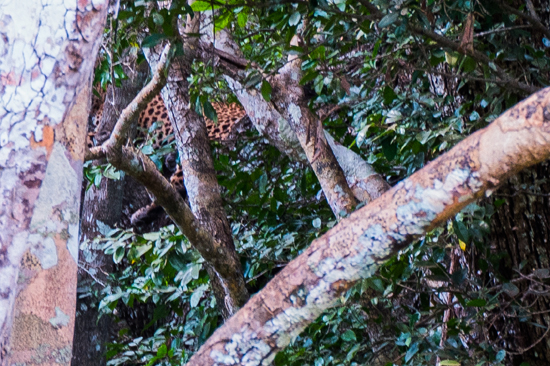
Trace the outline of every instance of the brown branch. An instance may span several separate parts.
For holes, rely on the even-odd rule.
[[[117,150],[111,149],[107,150],[107,160],[118,169],[123,171],[144,185],[155,197],[155,202],[163,207],[172,220],[176,223],[188,240],[199,252],[205,260],[215,268],[218,273],[225,278],[230,278],[235,275],[235,269],[227,263],[227,259],[232,257],[227,248],[221,245],[212,236],[197,220],[181,196],[166,178],[160,173],[152,160],[141,152],[131,148],[123,147]]]
[[[123,109],[117,122],[109,138],[100,146],[92,148],[86,152],[85,161],[102,158],[107,155],[109,150],[115,149],[116,150],[121,148],[127,135],[127,133],[131,126],[131,121],[141,113],[166,84],[166,76],[169,65],[169,55],[171,47],[169,43],[164,48],[156,70],[151,81],[143,88],[127,107]]]
[[[86,160],[104,158],[116,168],[123,171],[141,183],[154,195],[156,203],[164,208],[167,213],[193,246],[198,250],[206,261],[215,268],[222,278],[234,278],[239,276],[232,262],[227,259],[235,257],[229,250],[218,242],[199,222],[181,196],[171,184],[161,175],[156,166],[148,157],[136,150],[122,146],[132,121],[160,91],[165,85],[168,72],[170,47],[169,43],[163,50],[152,79],[122,112],[108,140],[104,142],[101,146],[92,148],[86,154]]]
[[[527,94],[532,94],[540,90],[540,88],[534,86],[519,82],[517,80],[513,79],[499,66],[483,53],[475,50],[464,50],[458,43],[451,41],[451,40],[432,31],[418,26],[410,25],[410,29],[417,34],[423,35],[433,40],[441,46],[448,48],[458,53],[472,57],[476,61],[481,62],[489,66],[492,64],[494,67],[493,69],[506,85],[523,92]]]
[[[496,3],[506,11],[526,20],[533,25],[533,27],[544,33],[546,37],[550,39],[550,31],[536,16],[530,15],[523,12],[508,5],[503,3],[499,0],[491,0]]]

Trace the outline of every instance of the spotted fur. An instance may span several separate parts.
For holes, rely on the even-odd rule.
[[[147,139],[151,139],[151,145],[155,149],[171,144],[174,140],[174,132],[169,118],[168,111],[161,96],[157,95],[140,114],[138,124],[141,131],[136,140],[143,142]],[[230,139],[236,131],[244,128],[244,122],[248,120],[244,109],[236,103],[229,104],[213,103],[218,119],[217,123],[207,118],[205,120],[209,139],[223,142]],[[174,188],[185,196],[185,191],[181,166],[177,164],[175,156],[170,155],[165,158],[165,164],[172,174],[169,179]],[[91,128],[94,132],[88,133],[88,147],[94,146],[95,135],[103,112],[103,102],[99,103],[98,100],[105,97],[105,93],[93,96],[92,109],[96,111],[91,119]],[[132,217],[132,223],[137,226],[151,220],[160,209],[153,203],[137,211]],[[152,133],[147,133],[155,123],[155,127]]]

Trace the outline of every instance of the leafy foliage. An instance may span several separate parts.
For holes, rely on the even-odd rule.
[[[527,93],[509,80],[539,88],[548,86],[550,40],[524,17],[506,10],[498,1],[416,0],[246,2],[217,0],[193,2],[192,11],[199,12],[216,9],[215,29],[229,29],[250,62],[249,76],[241,82],[248,88],[256,88],[268,102],[274,92],[268,78],[284,65],[291,54],[302,58],[302,80],[313,111],[334,110],[324,119],[324,127],[361,156],[392,183],[409,176],[469,134],[488,124]],[[546,327],[533,321],[527,302],[529,291],[537,286],[548,291],[548,272],[524,273],[525,262],[511,274],[504,261],[506,253],[492,253],[489,239],[491,217],[503,201],[489,198],[476,205],[470,205],[444,227],[435,230],[388,261],[376,276],[357,284],[341,300],[339,306],[326,312],[274,360],[276,365],[346,365],[361,364],[460,365],[500,365],[510,362],[515,342],[508,334],[511,319],[533,327]],[[202,261],[177,230],[170,226],[157,233],[141,235],[118,230],[106,238],[105,249],[120,266],[100,305],[106,316],[116,316],[115,310],[141,305],[154,309],[138,328],[124,327],[110,352],[111,364],[181,364],[201,345],[219,323]],[[252,133],[247,135],[232,149],[216,145],[215,162],[235,240],[251,292],[255,292],[311,242],[336,223],[311,169],[289,160]],[[141,47],[151,47],[163,39],[174,38],[173,20],[192,12],[187,5],[173,1],[172,8],[145,12],[146,2],[124,2],[114,28],[108,32],[110,54],[99,67],[95,78],[103,84],[124,78],[115,65],[125,54],[139,48],[138,36],[146,24],[150,31],[141,42]],[[198,60],[193,66],[190,100],[197,111],[214,120],[212,101],[233,100],[211,60]],[[525,12],[523,2],[505,1],[505,5]],[[536,9],[548,19],[548,5],[541,2]],[[96,181],[100,170],[94,167],[85,175]],[[303,39],[298,46],[290,44],[296,33]]]

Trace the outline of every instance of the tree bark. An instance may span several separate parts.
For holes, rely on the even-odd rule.
[[[189,108],[189,85],[187,80],[190,74],[190,67],[195,55],[197,38],[193,44],[189,40],[184,46],[184,55],[175,57],[168,73],[166,86],[162,91],[162,95],[169,112],[169,117],[173,126],[183,172],[184,182],[192,212],[204,228],[211,233],[217,243],[224,247],[228,262],[231,269],[229,276],[223,276],[211,266],[207,266],[218,307],[224,319],[228,319],[241,307],[245,304],[249,297],[239,259],[236,253],[231,230],[223,204],[214,166],[205,122],[193,109]],[[200,19],[200,15],[196,15],[193,20],[189,20],[185,33],[197,33]],[[145,54],[151,67],[155,70],[158,58],[158,52],[151,50]]]
[[[351,190],[347,183],[345,176],[328,143],[323,130],[321,120],[309,109],[303,88],[299,83],[302,77],[301,60],[296,56],[289,56],[289,62],[271,80],[275,87],[272,100],[277,110],[289,123],[297,137],[304,152],[321,185],[326,198],[334,214],[338,218],[348,215],[353,211],[357,203]],[[294,42],[299,38],[295,35]]]
[[[102,179],[99,187],[92,186],[85,192],[81,217],[80,234],[80,243],[89,242],[85,249],[80,246],[80,268],[78,274],[78,289],[83,289],[86,294],[94,293],[91,288],[101,286],[97,282],[101,282],[105,277],[104,273],[112,273],[112,262],[110,256],[106,257],[101,249],[91,246],[92,239],[99,235],[104,235],[121,221],[122,214],[125,180],[123,172],[120,180]],[[107,360],[105,356],[107,342],[111,333],[111,323],[107,317],[102,317],[99,321],[96,305],[97,299],[90,297],[78,297],[77,301],[73,349],[72,364],[80,366],[100,366],[105,365]],[[123,80],[121,88],[108,87],[102,114],[95,136],[97,143],[101,144],[110,136],[121,110],[132,101],[141,89],[146,78],[148,70],[139,69],[133,78]]]
[[[56,363],[69,365],[71,358],[75,305],[80,190],[86,133],[91,76],[107,13],[108,2],[51,3],[46,6],[30,1],[4,3],[0,8],[1,30],[3,35],[0,95],[0,179],[2,183],[0,199],[0,331],[0,365]]]
[[[171,184],[160,173],[153,162],[148,157],[132,148],[123,147],[123,143],[131,125],[130,120],[141,112],[166,83],[166,75],[168,71],[168,55],[170,51],[169,44],[164,50],[152,79],[122,112],[109,138],[100,146],[91,148],[86,155],[86,160],[106,158],[116,168],[125,172],[146,187],[155,198],[155,202],[164,208],[166,212],[201,255],[218,273],[220,277],[213,277],[229,282],[242,276],[239,262],[235,263],[235,250],[224,245],[211,235],[199,222],[181,196]],[[219,304],[225,306],[225,301]]]
[[[272,362],[277,352],[283,348],[323,311],[334,304],[336,300],[358,280],[371,276],[384,261],[410,242],[444,222],[469,203],[492,191],[507,178],[528,166],[538,163],[550,157],[550,87],[535,94],[503,114],[488,127],[475,133],[373,202],[355,212],[312,244],[305,252],[289,264],[233,317],[217,330],[190,361],[188,365],[265,365]]]

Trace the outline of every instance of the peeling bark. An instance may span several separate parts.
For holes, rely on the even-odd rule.
[[[43,363],[70,364],[74,323],[80,191],[90,89],[90,80],[106,17],[108,3],[104,1],[84,1],[69,3],[54,1],[46,5],[25,0],[16,2],[4,2],[0,8],[1,57],[0,114],[0,244],[0,365],[15,364],[33,365]]]
[[[339,297],[358,280],[370,277],[385,260],[409,243],[447,220],[468,204],[493,190],[507,178],[530,165],[536,164],[550,157],[550,87],[535,94],[503,114],[488,127],[475,133],[407,179],[398,184],[375,201],[355,212],[313,243],[305,252],[289,264],[260,292],[253,297],[240,311],[217,330],[187,365],[268,365],[274,360],[275,355],[326,309],[334,305]]]
[[[187,80],[190,74],[190,67],[195,55],[197,37],[186,42],[183,56],[179,56],[175,58],[169,71],[167,85],[162,91],[162,95],[169,112],[169,117],[174,128],[182,168],[185,187],[188,195],[190,206],[195,216],[203,227],[211,233],[218,245],[223,246],[226,255],[227,268],[222,272],[211,266],[207,266],[218,307],[224,319],[228,319],[241,307],[245,304],[249,296],[246,289],[243,275],[239,259],[236,253],[231,230],[222,201],[220,191],[214,166],[205,122],[194,110],[189,108],[189,85]],[[188,21],[186,33],[197,33],[200,19],[197,14],[192,21]],[[151,68],[155,68],[158,58],[153,49],[145,53]]]

